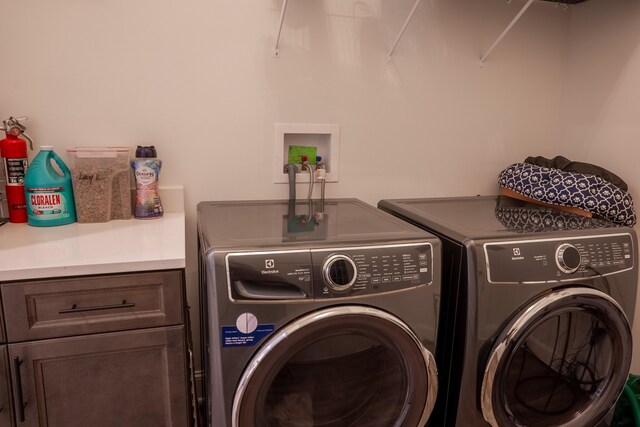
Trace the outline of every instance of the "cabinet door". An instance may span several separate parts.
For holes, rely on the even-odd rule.
[[[0,310],[0,343],[5,343],[6,341],[4,321],[4,315],[2,310]]]
[[[12,409],[10,393],[10,383],[9,385],[7,346],[2,344],[0,347],[0,427],[8,427],[12,426]]]
[[[122,426],[151,427],[188,425],[185,346],[184,328],[180,326],[101,334],[8,345],[13,380],[14,406],[18,426],[33,426],[66,427],[81,426],[104,427]]]

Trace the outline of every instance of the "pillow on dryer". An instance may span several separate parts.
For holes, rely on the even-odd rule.
[[[547,159],[543,157],[528,157],[525,162],[512,164],[500,173],[498,179],[502,194],[521,199],[557,207],[563,207],[567,210],[586,216],[593,214],[621,225],[632,226],[637,222],[632,198],[628,192],[626,183],[614,174],[603,168],[586,163],[572,162],[563,157],[559,156],[553,159]]]

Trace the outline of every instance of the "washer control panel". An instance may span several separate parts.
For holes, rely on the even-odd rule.
[[[537,283],[576,280],[582,278],[608,275],[631,269],[634,265],[634,242],[632,236],[626,233],[580,238],[533,240],[506,242],[485,243],[484,248],[488,280],[492,283]]]
[[[225,257],[225,262],[229,299],[233,301],[244,301],[248,300],[263,301],[299,300],[317,298],[328,298],[380,293],[422,285],[430,285],[433,281],[433,246],[427,242],[409,243],[328,249],[310,249],[275,251],[241,252],[228,253]]]
[[[380,293],[424,284],[429,285],[433,282],[433,250],[431,244],[427,243],[403,244],[345,248],[312,250],[314,296],[318,298],[325,298]]]

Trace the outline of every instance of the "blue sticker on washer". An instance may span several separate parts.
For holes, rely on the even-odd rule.
[[[275,324],[263,324],[258,326],[249,333],[244,333],[239,330],[237,326],[222,326],[222,346],[225,347],[250,346],[254,346],[264,338],[270,334],[275,330]]]

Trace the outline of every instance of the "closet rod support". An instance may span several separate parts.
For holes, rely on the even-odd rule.
[[[486,59],[490,54],[493,50],[501,41],[522,16],[530,6],[534,0],[528,0],[524,7],[520,11],[511,22],[498,38],[488,50],[480,60],[481,66]]]
[[[279,22],[276,39],[274,49],[274,57],[278,58],[279,56],[279,43],[284,19],[288,0],[283,0],[283,1]]]
[[[391,49],[388,54],[388,61],[390,64],[392,55],[404,33],[417,8],[421,1],[422,0],[416,0],[416,1],[411,10],[409,15],[405,21]]]

